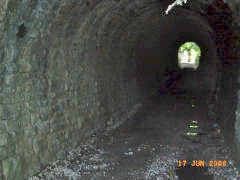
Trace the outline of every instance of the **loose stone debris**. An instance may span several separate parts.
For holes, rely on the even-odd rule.
[[[172,108],[171,101],[168,100],[169,104],[159,105],[158,101],[156,104],[152,103],[147,110],[136,116],[131,125],[123,126],[112,132],[101,135],[95,136],[93,140],[88,141],[92,143],[83,144],[74,150],[67,152],[63,160],[56,161],[49,165],[39,173],[34,176],[28,178],[28,180],[80,180],[84,179],[103,180],[113,179],[120,180],[129,180],[133,179],[140,180],[182,180],[178,172],[181,167],[184,173],[184,167],[179,166],[179,160],[187,160],[188,164],[193,160],[204,160],[206,167],[195,167],[205,169],[204,175],[210,180],[240,180],[240,174],[236,167],[236,162],[232,160],[231,150],[226,144],[221,132],[217,131],[214,123],[208,123],[203,117],[201,112],[198,114],[192,111],[192,105],[180,103],[176,105],[175,109],[170,112],[168,110]],[[209,167],[209,160],[226,160],[226,166],[213,166]],[[193,120],[198,122],[198,127],[191,129],[199,134],[195,136],[189,136],[185,133],[190,131],[189,126],[193,124]],[[184,112],[180,111],[184,108]]]

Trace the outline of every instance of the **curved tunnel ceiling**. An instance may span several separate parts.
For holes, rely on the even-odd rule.
[[[157,1],[123,1],[116,2],[114,1],[89,1],[89,3],[70,3],[63,6],[56,21],[51,26],[49,34],[52,40],[66,51],[76,48],[78,49],[78,59],[84,59],[86,63],[90,62],[93,68],[89,69],[94,77],[101,78],[102,72],[98,72],[97,67],[102,66],[105,73],[109,73],[109,68],[113,68],[109,64],[115,63],[117,68],[121,68],[121,64],[129,63],[131,65],[121,70],[126,72],[125,76],[119,75],[124,80],[128,80],[130,76],[135,77],[136,75],[139,82],[139,86],[143,86],[149,90],[156,86],[155,73],[165,66],[169,66],[174,69],[178,69],[177,64],[177,50],[182,43],[189,41],[193,41],[199,44],[202,50],[201,63],[199,71],[203,71],[207,68],[207,64],[212,64],[214,69],[217,61],[216,52],[216,48],[212,39],[213,31],[204,18],[194,12],[181,8],[177,8],[168,15],[163,14],[165,6],[161,2]]]

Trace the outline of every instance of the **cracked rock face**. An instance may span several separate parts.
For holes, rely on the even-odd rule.
[[[99,0],[86,1],[72,0],[68,1],[60,0],[26,0],[22,1],[12,0],[0,0],[0,7],[0,146],[0,162],[1,168],[0,175],[8,179],[25,178],[37,172],[48,163],[59,158],[63,157],[64,151],[77,146],[95,132],[119,125],[137,112],[147,97],[155,92],[158,82],[154,79],[162,64],[167,64],[173,68],[174,52],[177,48],[176,42],[181,43],[188,39],[196,39],[205,50],[205,59],[214,59],[210,64],[216,63],[218,58],[223,51],[216,52],[216,48],[226,46],[220,42],[217,47],[213,36],[220,37],[222,32],[216,35],[215,29],[208,20],[216,19],[206,10],[213,1],[192,1],[189,5],[172,9],[166,17],[163,12],[168,5],[168,1],[148,0],[123,0],[119,1]],[[186,79],[183,84],[188,88],[199,93],[203,90],[209,89],[214,90],[218,77],[215,77],[217,70],[213,64],[211,73],[202,76],[199,82],[203,88],[192,87]],[[225,25],[239,32],[238,20],[239,14],[239,4],[237,0],[226,1],[233,12],[233,19],[235,23]],[[222,106],[218,103],[218,107],[209,105],[211,117],[215,118],[217,109]],[[209,100],[214,102],[224,92],[220,90],[218,95],[213,94]],[[226,114],[229,110],[233,111],[229,104],[229,109],[225,108],[222,112]],[[211,5],[220,12],[221,6]],[[236,131],[240,130],[239,123],[236,123]],[[222,79],[227,82],[231,74]],[[203,69],[210,69],[207,64]],[[237,49],[234,44],[231,49]],[[224,84],[224,88],[231,85]],[[239,140],[239,133],[236,134]],[[231,92],[228,97],[232,96]],[[228,55],[232,54],[228,51]]]

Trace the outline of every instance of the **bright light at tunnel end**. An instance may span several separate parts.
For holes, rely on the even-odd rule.
[[[196,70],[198,69],[199,65],[200,58],[201,54],[201,50],[199,46],[194,42],[186,42],[180,46],[178,50],[178,64],[180,68],[180,69],[189,68]]]

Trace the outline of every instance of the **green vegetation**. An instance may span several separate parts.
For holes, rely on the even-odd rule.
[[[193,69],[194,67],[195,69],[199,67],[199,62],[201,54],[201,50],[199,46],[196,43],[192,42],[187,42],[180,46],[180,47],[178,51],[178,63],[180,67],[192,67],[190,66],[188,65],[192,65]]]

